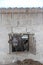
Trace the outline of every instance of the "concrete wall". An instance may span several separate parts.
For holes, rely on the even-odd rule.
[[[21,59],[21,60],[25,58],[31,58],[37,60],[41,62],[43,62],[43,13],[35,13],[37,14],[33,13],[34,14],[29,13],[31,14],[0,14],[0,59],[1,57],[0,63],[3,59],[3,61],[4,62],[9,61],[7,62],[12,61],[13,63],[12,59],[13,61],[15,57],[17,59]],[[12,55],[11,53],[9,56],[8,52],[9,54],[9,45],[8,41],[9,37],[8,34],[11,33],[11,28],[12,28],[14,33],[25,33],[23,32],[34,33],[35,34],[34,37],[36,41],[36,55],[34,55],[30,53],[25,53],[25,56],[24,53],[16,55],[17,54]],[[3,58],[4,59],[6,60],[4,61]],[[2,54],[2,58],[1,56]],[[11,60],[10,61],[10,59],[11,59]]]

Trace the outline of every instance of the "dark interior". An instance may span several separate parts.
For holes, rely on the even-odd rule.
[[[12,50],[12,52],[21,51],[29,51],[29,35],[23,34],[25,35],[15,35],[14,33],[13,37]]]
[[[9,41],[8,41],[11,45],[12,43],[12,52],[21,51],[29,51],[29,35],[27,34],[12,34],[14,35],[10,34],[9,37]]]

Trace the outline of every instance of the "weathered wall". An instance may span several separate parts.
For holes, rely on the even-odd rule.
[[[21,14],[17,13],[19,14],[0,14],[0,53],[0,57],[3,61],[4,58],[6,61],[6,58],[8,62],[8,58],[9,58],[9,62],[11,58],[11,61],[15,59],[14,58],[18,57],[16,58],[18,59],[31,58],[32,58],[39,61],[43,62],[43,13],[38,13],[34,14],[36,13],[30,14],[32,13],[28,14]],[[25,56],[23,52],[23,54],[17,54],[19,55],[14,54],[12,57],[12,53],[9,57],[9,54],[8,55],[6,54],[10,52],[9,51],[9,46],[8,39],[9,39],[8,35],[11,31],[11,28],[13,28],[13,32],[16,33],[28,32],[33,33],[36,35],[34,36],[36,41],[36,55],[30,54],[32,53],[26,53]],[[6,55],[1,54],[1,51],[2,53],[6,53],[4,54]],[[4,60],[3,62],[5,62]],[[1,56],[2,55],[2,58]],[[0,59],[0,61],[1,61],[1,60]]]

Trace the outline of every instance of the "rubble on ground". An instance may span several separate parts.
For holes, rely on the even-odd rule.
[[[43,65],[43,64],[40,63],[40,62],[32,60],[33,59],[26,59],[22,61],[19,60],[16,62],[8,65]]]

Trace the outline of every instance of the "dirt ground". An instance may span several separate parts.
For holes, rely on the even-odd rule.
[[[9,64],[6,64],[7,65],[43,65],[43,64],[40,63],[40,62],[32,60],[33,59],[24,59],[26,60],[20,61],[18,60],[17,62]],[[5,65],[5,64],[4,64],[4,65]]]

